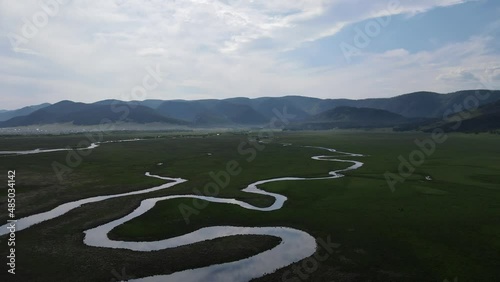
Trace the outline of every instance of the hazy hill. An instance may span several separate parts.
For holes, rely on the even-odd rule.
[[[253,125],[264,124],[270,120],[262,115],[256,110],[249,105],[237,103],[227,101],[222,101],[216,105],[213,109],[214,112],[222,115],[232,122],[236,124],[249,125]]]
[[[323,130],[337,128],[372,128],[393,127],[397,125],[411,122],[413,120],[400,115],[383,110],[367,108],[359,108],[342,106],[334,108],[313,116],[302,122],[296,122],[287,127],[287,129],[294,130],[304,130],[308,129],[319,130]]]
[[[210,104],[209,100],[199,101],[191,101],[175,100],[173,101],[165,101],[157,107],[157,111],[161,114],[165,116],[173,117],[177,119],[186,120],[184,121],[194,122],[197,117],[202,114],[209,112],[209,108]],[[215,99],[211,101],[216,101]]]
[[[370,123],[393,122],[404,122],[408,119],[400,115],[383,110],[368,108],[357,108],[353,107],[341,106],[324,112],[312,117],[310,120],[319,122],[330,121],[354,122],[361,123]]]
[[[500,91],[478,90],[465,90],[447,94],[441,94],[430,92],[417,92],[403,95],[391,98],[371,99],[360,100],[355,103],[357,107],[366,107],[386,110],[392,112],[408,117],[416,117],[439,118],[449,109],[453,109],[455,105],[463,105],[465,100],[470,96],[476,96],[478,91],[480,95],[484,96],[489,93],[488,98],[483,100],[478,99],[481,105],[491,103],[500,100]]]
[[[247,103],[243,103],[233,99],[227,99],[223,100],[210,100],[188,101],[176,100],[178,101],[167,101],[161,104],[156,110],[163,115],[191,122],[205,126],[210,125],[225,125],[229,124],[242,125],[255,125],[267,123],[268,119]]]
[[[43,108],[25,116],[16,117],[7,121],[0,123],[0,127],[10,127],[32,125],[42,124],[65,123],[71,122],[76,125],[97,125],[104,121],[108,121],[117,122],[115,121],[142,123],[160,122],[174,124],[187,124],[185,122],[163,116],[151,108],[139,105],[132,107],[122,103],[111,104],[102,102],[91,104],[77,103],[70,101],[63,101],[53,105]]]
[[[28,115],[35,111],[46,107],[51,105],[48,103],[38,105],[25,107],[20,109],[14,110],[2,110],[0,113],[0,121],[3,121],[8,120],[15,117],[20,116]]]
[[[206,111],[199,114],[194,118],[193,123],[195,126],[206,127],[211,127],[226,126],[235,125],[228,118],[220,114],[208,111]]]
[[[288,96],[284,97],[272,98],[272,97],[252,99],[251,102],[251,106],[257,110],[261,115],[265,117],[269,120],[274,117],[276,117],[276,112],[284,113],[283,112],[286,108],[286,113],[294,115],[296,120],[302,120],[307,118],[313,115],[300,107],[301,101],[299,100],[295,101],[293,96]],[[315,100],[320,103],[323,100],[312,98],[302,97],[300,98]]]
[[[481,132],[500,129],[500,100],[483,106],[474,111],[469,112],[465,111],[449,116],[445,119],[438,119],[434,121],[415,125],[407,129],[427,131],[432,131],[437,128],[439,128],[447,132],[457,131],[458,132]]]
[[[331,114],[329,122],[339,123],[343,122],[358,126],[384,126],[392,124],[400,124],[401,116],[407,118],[441,118],[446,111],[454,109],[456,105],[462,105],[471,97],[475,97],[479,93],[481,97],[488,96],[484,99],[479,99],[481,106],[490,103],[500,100],[500,91],[474,90],[468,90],[447,94],[441,94],[430,92],[417,92],[390,98],[364,99],[360,100],[338,99],[323,99],[299,96],[267,97],[253,99],[240,97],[220,100],[213,99],[192,101],[176,100],[165,101],[155,100],[124,102],[116,100],[104,100],[91,104],[87,104],[65,101],[49,106],[45,104],[2,113],[0,117],[15,111],[17,116],[4,122],[0,122],[0,127],[9,127],[23,125],[70,122],[77,124],[91,124],[103,118],[108,118],[113,121],[120,120],[123,113],[115,113],[111,108],[126,105],[131,110],[125,121],[145,123],[156,122],[179,124],[188,124],[205,127],[216,126],[248,126],[268,124],[277,113],[286,113],[295,117],[290,122],[302,122],[317,123],[324,115]],[[341,122],[340,111],[346,111],[350,108],[351,113],[342,113],[348,115],[350,120]],[[389,117],[388,112],[400,115]],[[328,113],[328,111],[336,108],[340,110]],[[386,111],[384,112],[367,110],[374,109]],[[387,121],[382,120],[383,116]]]
[[[429,118],[441,117],[447,109],[452,109],[456,104],[461,105],[470,96],[476,95],[476,91],[479,91],[479,94],[484,96],[485,93],[489,93],[488,98],[480,101],[480,105],[486,104],[500,100],[500,91],[478,90],[464,90],[447,94],[442,94],[431,92],[419,92],[411,93],[389,98],[381,98],[354,100],[346,99],[321,99],[298,96],[288,96],[280,98],[293,105],[299,109],[310,115],[315,115],[330,109],[337,107],[345,106],[361,108],[371,108],[384,110],[402,115],[403,116],[412,118],[416,117]]]

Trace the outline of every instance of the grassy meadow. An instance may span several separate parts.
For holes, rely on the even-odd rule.
[[[128,279],[168,273],[241,259],[268,249],[280,242],[276,238],[260,236],[234,236],[177,248],[147,253],[122,250],[88,247],[83,244],[84,231],[123,216],[134,210],[143,199],[176,194],[192,194],[214,181],[210,174],[225,171],[228,162],[236,161],[241,172],[231,177],[228,185],[220,190],[218,197],[235,198],[263,207],[272,204],[273,198],[241,192],[244,187],[258,180],[289,176],[306,177],[326,177],[329,171],[346,168],[348,163],[311,160],[312,156],[329,155],[365,162],[360,169],[344,173],[346,177],[328,180],[273,182],[260,187],[265,190],[286,195],[288,200],[282,209],[272,212],[251,211],[232,205],[211,203],[186,223],[179,208],[183,205],[193,206],[192,199],[179,199],[161,202],[147,213],[116,228],[109,234],[112,239],[147,241],[163,239],[193,231],[199,228],[218,225],[247,226],[285,226],[304,230],[319,240],[329,238],[340,246],[306,279],[296,276],[294,281],[440,281],[496,281],[500,273],[500,136],[488,134],[450,134],[444,143],[436,145],[435,152],[428,156],[403,183],[398,183],[391,191],[384,175],[387,171],[398,174],[399,155],[407,159],[412,152],[419,149],[414,140],[429,138],[430,134],[357,131],[276,132],[271,138],[262,139],[263,143],[250,142],[259,132],[242,132],[200,133],[123,132],[103,135],[103,140],[145,138],[141,141],[104,144],[91,151],[83,151],[76,157],[67,151],[17,156],[0,156],[0,173],[5,175],[0,186],[6,192],[7,170],[16,170],[16,218],[49,210],[63,203],[89,197],[135,191],[159,185],[165,181],[144,176],[145,172],[165,176],[186,178],[187,182],[162,191],[114,199],[85,205],[53,220],[47,221],[16,234],[16,281],[117,281],[125,269]],[[59,136],[0,136],[0,150],[25,150],[39,148],[80,147],[88,137],[78,134]],[[322,146],[365,155],[361,157],[345,156],[302,146]],[[293,265],[254,281],[282,281],[283,274],[294,269]],[[0,196],[1,221],[7,220],[7,195],[3,192]],[[58,178],[53,168],[54,161],[72,169]],[[0,257],[8,256],[6,236],[0,238]],[[0,280],[10,279],[5,263]]]

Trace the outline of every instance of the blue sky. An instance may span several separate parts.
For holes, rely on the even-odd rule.
[[[147,68],[159,69],[162,75],[159,83],[141,95],[145,99],[191,99],[301,95],[325,98],[353,98],[386,97],[423,90],[445,93],[463,89],[483,88],[500,89],[500,2],[495,0],[362,0],[253,0],[169,0],[124,0],[106,1],[72,0],[14,1],[0,0],[0,109],[12,109],[45,102],[53,103],[65,99],[87,102],[109,99],[133,100],[133,92],[148,74]]]

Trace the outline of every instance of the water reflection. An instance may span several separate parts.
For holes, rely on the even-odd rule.
[[[130,142],[144,140],[142,139],[128,139],[126,140],[107,141],[91,143],[88,147],[80,148],[75,149],[71,148],[47,149],[36,149],[32,150],[10,151],[0,151],[0,155],[26,155],[33,154],[46,153],[63,151],[82,150],[88,150],[93,149],[99,147],[99,145],[104,144],[111,143]]]
[[[211,202],[236,205],[246,209],[261,211],[272,211],[281,209],[287,199],[286,196],[261,190],[257,186],[272,182],[283,181],[299,181],[329,179],[343,177],[342,172],[358,169],[362,166],[363,162],[335,158],[341,156],[359,157],[363,155],[336,151],[335,149],[307,146],[311,148],[325,150],[337,154],[337,156],[329,156],[325,155],[313,156],[312,159],[320,161],[330,161],[352,163],[348,168],[328,172],[329,176],[313,178],[285,177],[258,181],[249,185],[241,191],[257,194],[271,196],[276,200],[270,207],[257,207],[240,200],[228,198],[222,198],[194,195],[176,195],[153,198],[143,200],[133,212],[121,218],[85,231],[84,243],[89,246],[130,250],[143,252],[160,250],[182,246],[219,238],[238,235],[265,235],[281,238],[281,243],[273,248],[248,258],[242,260],[182,271],[167,275],[152,276],[128,281],[181,281],[185,282],[196,281],[247,281],[257,278],[310,256],[316,251],[316,240],[307,233],[303,231],[286,227],[249,227],[215,226],[200,229],[177,237],[150,242],[117,241],[109,239],[108,234],[112,229],[141,215],[152,209],[157,202],[174,199],[184,198],[199,199]],[[18,232],[41,222],[58,217],[85,204],[98,202],[115,198],[148,193],[172,187],[188,180],[177,178],[163,177],[146,173],[145,176],[171,181],[162,185],[143,190],[113,195],[93,197],[63,204],[49,211],[18,219],[16,228]],[[8,233],[7,224],[0,227],[0,236]],[[34,151],[19,151],[15,154],[27,154]],[[99,144],[92,144],[88,149],[95,148]],[[132,140],[122,140],[118,142],[135,141],[139,139]],[[53,151],[66,149],[54,149]],[[110,143],[115,141],[102,142]]]

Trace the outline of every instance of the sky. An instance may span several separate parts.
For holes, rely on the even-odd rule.
[[[388,97],[422,90],[446,93],[466,89],[500,89],[500,1],[496,0],[206,0],[26,0],[22,1],[0,0],[0,109],[13,109],[46,102],[53,103],[63,100],[91,102],[107,99],[132,100],[159,99],[165,100],[300,95],[323,98],[355,98]]]

